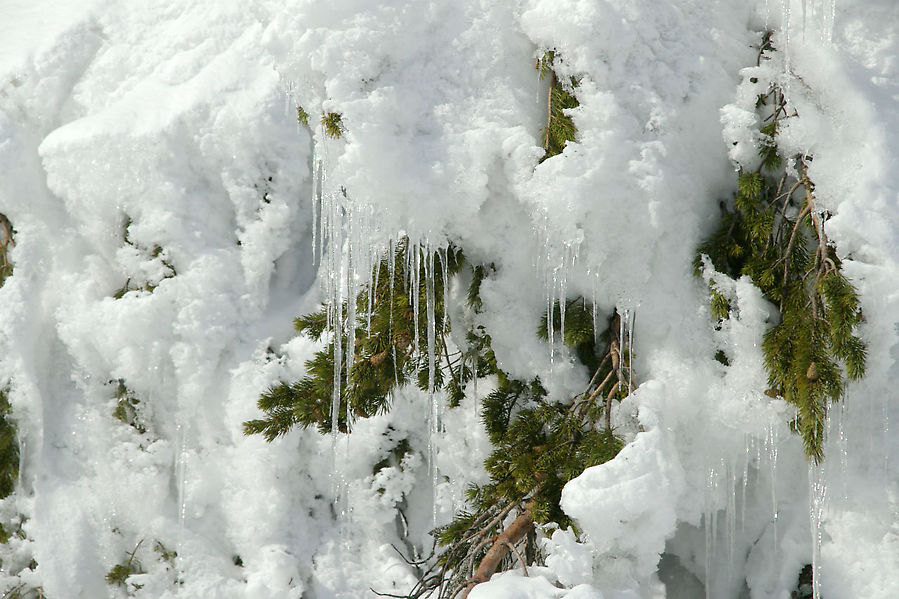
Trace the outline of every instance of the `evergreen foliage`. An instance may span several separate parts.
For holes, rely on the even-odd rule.
[[[483,567],[500,538],[510,547],[499,567],[508,568],[535,562],[538,553],[532,524],[554,522],[563,527],[574,525],[559,506],[563,486],[587,468],[614,458],[623,446],[623,440],[613,432],[610,418],[612,402],[627,395],[630,379],[628,349],[619,349],[620,317],[616,314],[608,322],[608,327],[602,335],[595,335],[592,306],[580,298],[567,301],[563,319],[560,303],[556,303],[552,314],[554,330],[564,329],[563,341],[594,374],[586,390],[565,404],[551,400],[537,378],[528,383],[512,379],[499,369],[495,369],[499,384],[496,390],[483,399],[482,418],[494,449],[484,464],[491,478],[490,484],[469,488],[467,498],[472,510],[460,513],[450,524],[435,531],[443,552],[408,597],[418,597],[439,588],[438,597],[454,597],[462,591],[465,595],[476,583],[486,581],[494,571]],[[547,320],[542,320],[536,333],[543,339],[548,339]],[[511,538],[508,533],[515,529],[515,522],[524,527],[521,538]],[[504,519],[511,514],[518,514],[512,525],[504,526]],[[523,542],[523,557],[516,547]],[[597,353],[597,341],[604,351]]]
[[[363,333],[356,336],[348,382],[345,361],[340,364],[340,414],[337,430],[348,432],[347,407],[354,417],[369,417],[388,410],[390,394],[395,387],[413,383],[423,390],[428,390],[428,352],[427,335],[417,324],[427,322],[427,290],[425,285],[413,290],[412,277],[402,275],[396,265],[413,263],[408,240],[402,240],[396,247],[391,261],[384,257],[377,267],[376,286],[366,288],[358,295],[356,309],[357,329]],[[283,382],[273,387],[261,396],[257,404],[267,417],[243,423],[245,434],[261,434],[270,441],[298,426],[305,428],[314,424],[322,434],[332,430],[331,409],[334,392],[334,338],[306,364],[306,376],[294,383]],[[446,261],[446,269],[435,268],[433,275],[434,323],[436,335],[435,360],[435,390],[447,389],[450,396],[458,399],[466,383],[472,378],[474,370],[459,351],[451,351],[446,337],[450,327],[445,318],[443,271],[453,276],[466,264],[462,253],[453,248],[430,257],[420,250],[418,280],[425,280],[428,275],[426,261]],[[332,336],[333,323],[329,323],[327,307],[294,320],[295,329],[310,338],[318,339],[327,333]],[[342,308],[342,320],[347,318],[348,310],[345,304]],[[346,348],[348,338],[342,334],[342,347]]]
[[[792,427],[802,437],[807,457],[817,462],[822,461],[825,424],[828,405],[844,396],[845,379],[858,380],[865,375],[866,345],[854,332],[862,317],[857,291],[842,273],[841,262],[825,233],[826,212],[819,211],[815,203],[814,186],[807,173],[808,156],[794,156],[786,160],[779,153],[776,136],[782,120],[798,116],[789,113],[783,91],[773,85],[769,92],[759,97],[757,105],[763,120],[759,149],[761,164],[757,171],[739,173],[733,207],[726,207],[719,227],[699,248],[694,264],[697,275],[702,273],[704,255],[719,274],[731,277],[749,276],[767,298],[780,309],[780,321],[766,332],[762,346],[772,394],[780,396],[797,408],[797,415]],[[718,290],[713,281],[710,286],[711,311],[718,320],[728,318],[730,303]],[[769,35],[763,41],[761,55],[771,48]],[[794,168],[786,169],[785,162]]]
[[[336,139],[341,137],[345,131],[345,127],[342,121],[342,116],[340,113],[332,112],[322,113],[321,123],[327,136]]]
[[[624,365],[628,360],[628,348],[619,348],[620,317],[614,315],[603,335],[595,335],[593,307],[581,298],[556,305],[550,316],[553,329],[564,330],[562,340],[594,375],[584,393],[563,404],[549,398],[539,379],[520,382],[498,368],[487,331],[477,325],[466,331],[467,348],[452,351],[446,337],[449,330],[444,302],[445,276],[454,277],[465,268],[470,276],[466,307],[474,312],[481,310],[480,285],[496,267],[468,265],[461,251],[454,248],[430,256],[403,240],[377,266],[374,278],[357,298],[357,334],[348,376],[345,362],[336,369],[341,375],[338,431],[348,432],[347,413],[363,418],[388,409],[390,393],[399,386],[413,384],[426,391],[430,389],[427,336],[416,324],[427,322],[427,293],[432,293],[435,338],[434,390],[446,390],[450,408],[460,403],[466,384],[475,377],[497,375],[498,388],[483,399],[481,415],[494,448],[485,465],[492,481],[468,490],[469,511],[462,512],[449,525],[433,532],[440,547],[426,562],[430,566],[408,597],[417,597],[439,588],[439,596],[453,597],[498,568],[511,550],[523,564],[537,560],[533,522],[556,522],[565,527],[572,523],[559,506],[562,487],[586,468],[613,458],[623,445],[612,429],[610,415],[613,401],[626,395],[631,374]],[[327,308],[295,319],[295,330],[315,340],[326,336],[330,343],[306,363],[306,376],[295,382],[282,382],[267,390],[257,402],[265,417],[244,423],[245,434],[260,434],[270,441],[296,427],[316,426],[322,434],[332,431],[331,406],[334,395],[334,334],[343,334],[343,324],[329,322]],[[402,456],[411,449],[405,441],[374,470],[402,462]],[[418,278],[434,277],[432,284],[414,285],[414,271],[401,273],[393,265],[418,265]],[[546,340],[549,327],[545,320],[537,325],[536,334]],[[446,268],[426,268],[426,262],[445,261]],[[499,536],[510,546],[494,549]],[[516,515],[513,525],[506,525],[505,516]],[[347,305],[340,310],[342,320],[348,317]]]
[[[19,449],[16,426],[11,418],[11,408],[6,393],[0,390],[0,498],[6,497],[13,493],[17,482],[19,469]],[[5,536],[2,525],[0,525],[0,535]]]
[[[309,125],[309,114],[305,111],[303,107],[297,105],[297,120],[300,125],[308,127]]]
[[[26,583],[20,583],[20,584],[8,590],[2,597],[2,599],[45,599],[46,597],[41,587],[34,587],[30,586]]]
[[[549,50],[538,60],[536,65],[541,79],[549,77],[549,82],[547,102],[547,124],[543,131],[544,147],[545,153],[540,162],[562,153],[568,141],[575,141],[577,134],[577,130],[572,117],[568,111],[580,105],[574,93],[579,83],[577,78],[560,79],[556,74],[554,67],[562,59],[556,55],[556,50]]]
[[[409,564],[429,566],[407,597],[419,597],[437,590],[438,597],[453,597],[489,577],[497,568],[511,566],[510,551],[524,568],[538,558],[533,522],[572,525],[559,506],[562,487],[586,468],[613,458],[623,445],[611,427],[612,402],[628,394],[630,378],[628,349],[619,347],[620,318],[615,314],[602,335],[596,335],[594,308],[581,298],[556,304],[547,321],[539,323],[536,334],[547,341],[549,329],[563,331],[562,340],[593,376],[585,392],[564,404],[549,398],[539,379],[524,381],[513,379],[498,367],[487,330],[475,324],[465,332],[466,348],[450,351],[444,291],[451,278],[466,269],[470,276],[466,308],[475,314],[481,310],[480,287],[496,266],[467,264],[462,252],[453,248],[430,256],[403,240],[393,252],[382,258],[370,283],[359,296],[354,310],[325,308],[294,320],[296,331],[314,340],[325,337],[329,344],[305,364],[306,375],[300,381],[279,383],[265,392],[257,402],[265,417],[243,423],[245,434],[261,434],[270,442],[295,427],[315,426],[323,434],[331,431],[350,432],[353,417],[367,417],[388,409],[390,393],[399,386],[414,384],[426,391],[445,390],[450,409],[462,401],[466,384],[473,378],[496,375],[499,387],[483,399],[481,415],[494,449],[485,463],[491,482],[468,490],[469,511],[460,512],[449,525],[434,531],[436,547],[430,558]],[[536,64],[542,78],[549,75],[547,125],[544,131],[544,160],[560,153],[577,132],[569,111],[579,105],[574,93],[578,83],[574,77],[562,82],[553,69],[560,59],[550,50]],[[335,335],[340,335],[341,347],[347,348],[344,321],[356,313],[356,329],[366,331],[354,338],[354,347],[335,365]],[[320,121],[327,135],[337,138],[344,132],[340,113],[325,113]],[[433,364],[429,364],[428,338],[417,324],[427,322],[429,300],[436,334]],[[411,449],[405,441],[374,470],[402,462],[402,455]],[[338,422],[332,422],[335,381],[339,390]],[[395,264],[407,265],[401,286]],[[299,108],[297,120],[308,125],[308,114]],[[425,268],[436,260],[443,262],[444,268]],[[423,287],[409,283],[411,279],[430,281]]]

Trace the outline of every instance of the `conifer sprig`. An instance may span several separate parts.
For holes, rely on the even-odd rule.
[[[784,119],[798,117],[795,112],[789,113],[783,91],[774,85],[767,94],[759,96],[756,106],[763,115],[759,149],[761,164],[757,171],[740,171],[732,210],[725,207],[719,228],[699,247],[694,264],[697,275],[703,271],[703,256],[707,256],[717,273],[732,277],[749,276],[767,298],[779,308],[780,320],[765,333],[762,349],[768,374],[771,395],[782,397],[798,409],[793,428],[801,436],[807,457],[817,463],[823,459],[823,446],[828,405],[840,399],[845,391],[845,379],[858,380],[865,375],[866,345],[854,332],[862,319],[857,291],[842,273],[841,262],[824,231],[828,213],[819,209],[815,203],[814,186],[808,175],[809,156],[794,156],[789,161],[794,169],[786,169],[777,144],[777,130]],[[711,282],[710,295],[713,315],[721,321],[729,316],[730,304]],[[763,42],[762,54],[771,48],[769,35]],[[798,177],[790,177],[789,172],[798,173]]]
[[[575,91],[579,84],[578,78],[571,77],[566,80],[558,78],[554,69],[556,62],[561,60],[554,50],[549,50],[537,61],[536,66],[541,79],[548,77],[549,81],[547,96],[547,124],[543,131],[543,140],[544,154],[540,162],[562,153],[567,143],[576,139],[577,130],[572,117],[568,111],[579,106]]]
[[[321,123],[327,136],[335,139],[339,139],[344,134],[346,130],[342,120],[342,113],[333,112],[322,113]]]

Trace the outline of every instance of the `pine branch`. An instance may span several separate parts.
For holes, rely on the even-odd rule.
[[[795,111],[788,111],[786,97],[780,88],[773,86],[757,103],[757,109],[766,113],[760,115],[762,139],[758,151],[763,163],[758,172],[739,174],[733,214],[726,211],[718,231],[700,246],[694,261],[695,273],[701,274],[704,267],[703,256],[707,256],[718,276],[749,276],[766,298],[780,309],[780,321],[765,332],[762,349],[768,374],[769,395],[781,397],[796,408],[797,414],[793,428],[802,437],[807,457],[816,462],[822,461],[825,424],[829,404],[842,398],[845,388],[845,377],[855,381],[865,375],[866,345],[853,331],[861,320],[857,292],[841,273],[841,264],[825,232],[825,215],[815,207],[814,183],[809,179],[807,164],[811,157],[795,156],[798,177],[792,179],[782,164],[777,141],[777,132],[782,119],[799,117]],[[720,295],[713,280],[709,284],[712,312],[719,321],[731,317],[729,303]],[[763,40],[761,53],[771,49],[769,35]],[[792,203],[797,212],[795,220],[786,217]],[[793,197],[801,189],[803,199]]]

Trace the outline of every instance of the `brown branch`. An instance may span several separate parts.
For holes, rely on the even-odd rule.
[[[618,390],[620,385],[620,380],[614,384],[606,398],[605,409],[605,424],[607,432],[611,432],[612,429],[611,424],[611,416],[612,400],[614,396]]]
[[[462,599],[466,599],[471,591],[477,584],[488,581],[495,572],[502,560],[509,551],[509,546],[518,543],[529,531],[533,526],[532,510],[535,502],[531,499],[525,506],[524,511],[498,536],[481,561],[475,574],[462,593]]]
[[[781,259],[784,261],[784,284],[786,284],[787,280],[789,264],[789,256],[795,241],[799,228],[801,222],[810,210],[809,205],[805,205],[798,215],[794,224],[786,250]]]
[[[598,366],[591,380],[588,384],[587,388],[583,394],[586,396],[590,391],[590,389],[594,384],[600,373],[602,368],[610,358],[610,352],[607,352],[603,359]]]
[[[509,550],[514,554],[522,568],[524,576],[528,577],[529,575],[526,564],[520,553],[516,548],[511,542],[506,541],[505,543]]]

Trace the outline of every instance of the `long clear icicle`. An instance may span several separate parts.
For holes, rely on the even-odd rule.
[[[394,337],[394,326],[393,322],[394,302],[395,268],[395,252],[394,241],[392,238],[389,242],[388,275],[389,277],[389,300],[390,304],[389,325],[390,334],[392,340]],[[396,349],[396,343],[391,340],[391,347],[393,364],[394,368],[395,382],[398,386],[398,373]]]
[[[358,235],[357,229],[358,225],[355,221],[354,212],[350,210],[347,215],[347,233],[348,241],[346,245],[346,280],[347,296],[346,300],[347,310],[345,330],[346,330],[347,342],[345,350],[346,356],[346,382],[348,391],[352,381],[351,376],[352,367],[354,362],[356,321],[356,300],[357,296],[355,264],[357,254],[354,250],[354,243]],[[347,434],[351,432],[353,416],[349,400],[348,399],[345,413]]]
[[[777,555],[778,547],[778,524],[777,483],[777,466],[778,438],[775,419],[772,415],[769,421],[766,434],[765,443],[768,455],[770,469],[771,485],[772,516],[773,520],[773,547],[775,556]]]
[[[320,186],[319,179],[321,167],[321,162],[313,150],[312,165],[313,163],[312,182],[312,261],[313,267],[316,263],[316,254],[318,250],[318,261],[321,262],[321,252],[318,246],[318,222],[320,218],[319,214],[321,207]]]
[[[627,333],[628,369],[628,380],[627,393],[629,394],[633,392],[633,362],[635,354],[633,344],[636,311],[632,309],[628,310],[629,316]]]
[[[809,482],[809,505],[810,525],[812,540],[813,599],[821,599],[820,589],[821,567],[820,559],[823,536],[823,517],[827,488],[823,465],[810,464],[808,472]]]
[[[567,305],[567,291],[566,287],[567,281],[567,270],[563,266],[559,279],[559,294],[560,316],[560,338],[563,344],[565,343],[565,317]]]
[[[420,325],[419,321],[420,305],[420,282],[421,260],[421,250],[420,246],[417,242],[410,247],[413,252],[413,269],[411,281],[412,285],[412,292],[414,319],[413,317],[414,331],[414,335],[413,352],[416,358],[420,358],[419,351],[419,337]],[[416,359],[416,373],[420,364],[420,359]]]
[[[341,231],[339,212],[339,205],[336,194],[331,194],[329,201],[329,271],[328,282],[330,294],[330,313],[331,311],[334,375],[331,412],[332,424],[331,430],[332,436],[336,441],[338,431],[339,411],[341,400],[341,382],[343,354],[342,342],[343,324],[341,286],[341,262],[338,257],[342,245],[339,239]]]
[[[625,331],[627,327],[627,322],[629,317],[627,309],[621,310],[619,308],[619,331],[618,349],[619,353],[617,378],[620,386],[624,379],[623,373],[624,371]]]
[[[436,461],[436,441],[439,430],[439,417],[438,404],[435,389],[436,359],[436,327],[435,304],[434,256],[428,242],[425,247],[426,254],[425,261],[425,277],[426,293],[428,372],[429,422],[429,468],[431,476],[432,492],[432,524],[436,526],[437,518],[437,497],[438,473]]]

